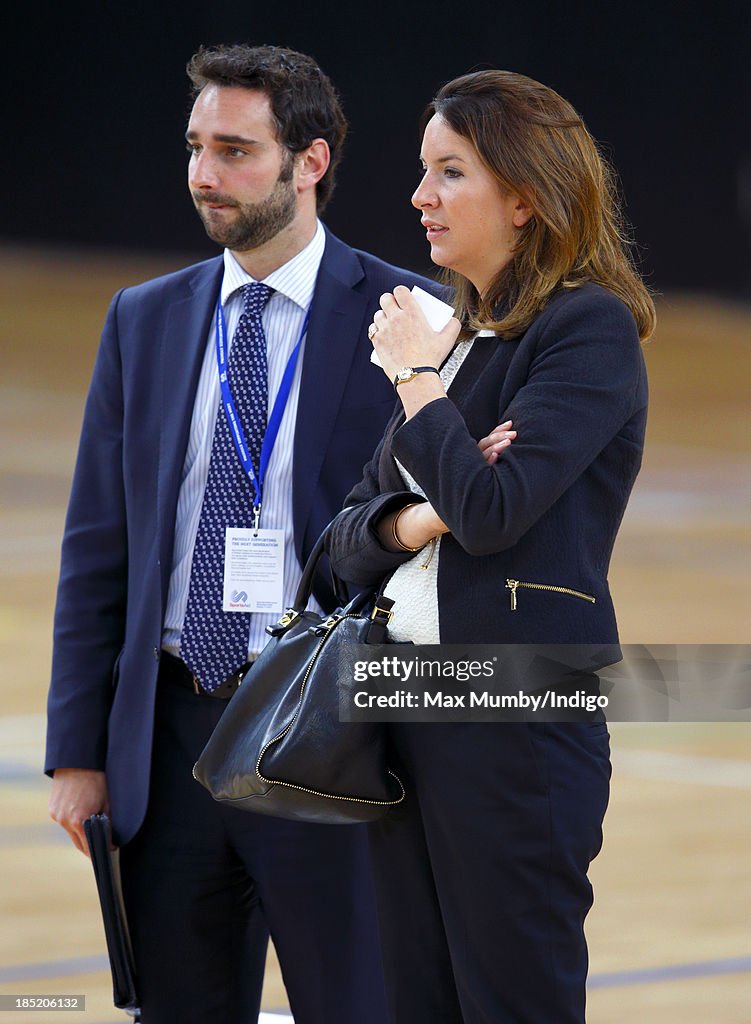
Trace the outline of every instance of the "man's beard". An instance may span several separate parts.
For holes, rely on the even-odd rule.
[[[287,155],[270,195],[258,203],[240,203],[220,193],[197,191],[192,193],[195,206],[209,237],[218,244],[237,252],[243,252],[258,248],[273,238],[293,221],[297,210],[296,192],[292,182],[294,159],[291,153]],[[238,211],[232,221],[225,220],[222,213],[215,213],[204,206],[209,203],[229,206]]]

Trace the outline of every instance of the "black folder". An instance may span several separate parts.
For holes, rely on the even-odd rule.
[[[107,815],[97,814],[84,821],[84,829],[88,844],[99,897],[112,976],[114,1005],[127,1011],[137,1021],[141,1020],[133,957],[121,889],[119,868],[118,851],[111,849],[111,826]]]

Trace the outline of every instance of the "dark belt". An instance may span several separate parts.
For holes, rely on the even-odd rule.
[[[250,661],[227,677],[217,688],[210,692],[205,690],[186,664],[180,659],[162,649],[160,658],[159,673],[159,681],[179,686],[201,696],[224,700],[228,700],[232,697],[239,687],[252,662]]]

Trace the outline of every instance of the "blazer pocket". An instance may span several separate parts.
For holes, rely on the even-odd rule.
[[[511,611],[517,611],[518,600],[517,591],[525,588],[540,591],[546,591],[575,598],[594,604],[596,600],[594,596],[578,590],[564,586],[544,583],[524,581],[509,578],[506,582],[506,589],[510,589],[510,603]]]

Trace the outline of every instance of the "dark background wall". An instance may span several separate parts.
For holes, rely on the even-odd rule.
[[[408,198],[417,181],[417,120],[426,101],[443,81],[479,66],[506,67],[542,80],[573,101],[619,170],[644,269],[655,288],[692,287],[751,297],[751,40],[748,2],[687,4],[549,3],[532,0],[517,4],[467,2],[270,4],[221,2],[52,4],[45,1],[15,10],[5,47],[3,77],[6,172],[1,236],[11,241],[76,243],[212,254],[186,192],[183,134],[188,108],[185,62],[199,44],[240,41],[289,45],[313,54],[337,84],[352,126],[336,196],[325,219],[346,241],[411,266],[425,269],[427,249]]]

